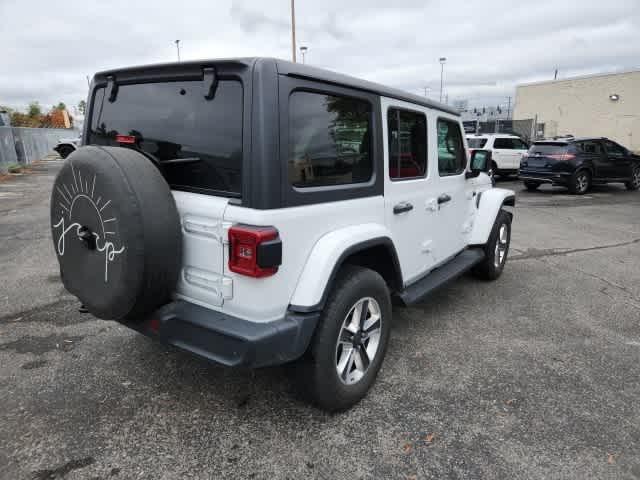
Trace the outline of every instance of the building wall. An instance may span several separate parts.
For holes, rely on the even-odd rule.
[[[615,140],[634,151],[640,151],[640,71],[613,74],[608,74],[521,85],[517,86],[514,113],[514,119],[534,118],[537,114],[539,123],[545,123],[545,136],[572,134],[576,136],[604,136]],[[609,97],[612,93],[619,95],[619,101],[611,101]]]

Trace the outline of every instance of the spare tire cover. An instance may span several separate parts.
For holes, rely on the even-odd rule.
[[[179,214],[169,187],[156,165],[144,155],[132,149],[115,147],[85,146],[70,154],[54,182],[51,199],[51,220],[52,236],[65,288],[79,299],[92,314],[102,319],[129,320],[141,319],[169,300],[177,282],[181,261],[181,230]]]

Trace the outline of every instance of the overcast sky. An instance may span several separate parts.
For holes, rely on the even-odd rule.
[[[298,45],[307,45],[307,63],[421,94],[428,85],[432,99],[439,96],[440,73],[439,56],[446,56],[445,91],[450,100],[467,97],[472,105],[505,103],[517,83],[553,78],[554,69],[559,68],[559,78],[580,74],[640,68],[640,0],[583,0],[579,1],[535,0],[524,2],[505,0],[462,1],[412,0],[296,0]],[[289,0],[186,0],[166,2],[156,0],[102,1],[0,0],[1,37],[0,44],[0,105],[23,107],[35,99],[47,107],[60,101],[74,106],[87,95],[86,75],[109,68],[176,60],[175,39],[181,39],[182,59],[193,59],[244,56],[269,56],[291,59]]]

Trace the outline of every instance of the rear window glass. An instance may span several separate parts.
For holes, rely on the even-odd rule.
[[[467,141],[469,148],[475,148],[479,149],[484,147],[487,142],[487,138],[467,138]]]
[[[296,187],[311,187],[357,183],[369,181],[373,174],[371,147],[371,105],[366,101],[354,98],[321,94],[301,91],[291,93],[289,104],[289,150],[288,173],[289,182]]]
[[[557,154],[562,154],[566,153],[568,146],[566,143],[536,143],[532,145],[529,151],[530,154],[534,154],[538,153],[542,155]]]
[[[115,135],[127,135],[136,137],[135,147],[154,157],[159,163],[163,174],[173,189],[232,196],[241,196],[243,93],[240,81],[225,80],[219,82],[214,98],[210,101],[204,98],[207,86],[201,81],[154,83],[119,86],[116,101],[112,103],[105,99],[105,88],[97,89],[95,93],[89,143],[103,145],[118,145]]]

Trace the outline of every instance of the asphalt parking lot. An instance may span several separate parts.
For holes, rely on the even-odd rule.
[[[0,479],[105,479],[249,478],[253,479],[432,478],[640,478],[640,192],[627,192],[622,185],[598,187],[581,198],[547,187],[530,194],[517,181],[500,181],[498,185],[517,190],[511,254],[502,278],[490,284],[465,276],[414,308],[394,310],[394,325],[387,356],[376,385],[366,399],[347,413],[328,415],[299,400],[284,368],[232,370],[212,365],[150,340],[116,324],[78,313],[78,303],[62,289],[51,243],[48,216],[50,186],[60,161],[45,161],[31,173],[0,184]]]

